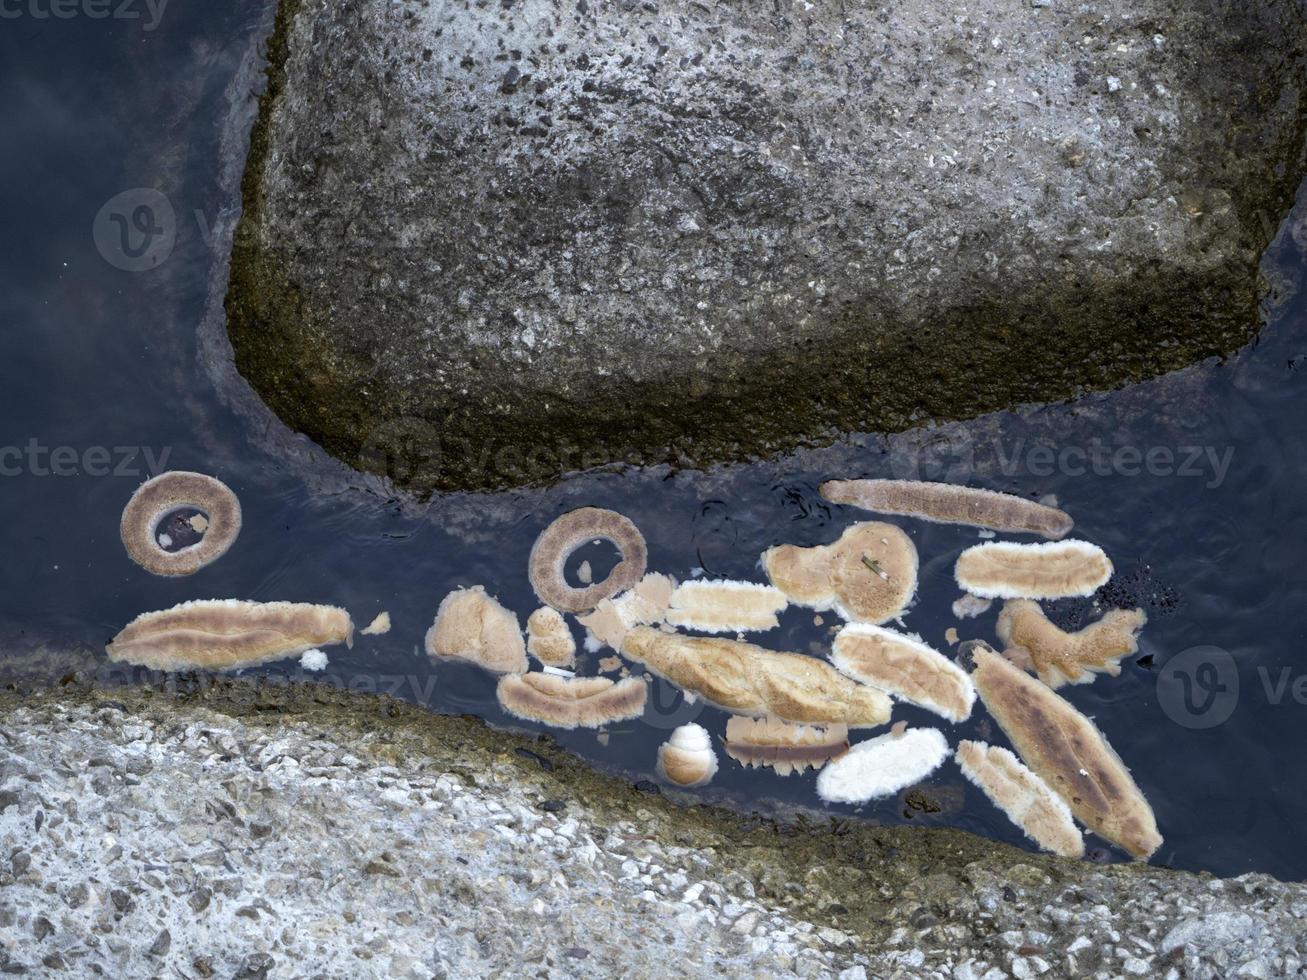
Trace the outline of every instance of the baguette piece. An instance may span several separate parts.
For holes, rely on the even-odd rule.
[[[1151,856],[1164,842],[1157,829],[1154,813],[1128,770],[1097,727],[1066,700],[992,650],[973,648],[970,654],[976,666],[971,675],[981,699],[1025,763],[1065,801],[1076,818],[1100,836],[1117,845],[1139,860]]]
[[[1065,857],[1080,858],[1084,856],[1084,841],[1065,802],[1038,776],[1006,749],[981,742],[963,740],[955,751],[955,760],[966,778],[975,785],[1024,832],[1027,837],[1045,850]]]
[[[850,505],[878,513],[913,517],[937,523],[965,525],[998,531],[1038,533],[1049,539],[1063,538],[1073,527],[1073,520],[1062,510],[1008,493],[937,482],[884,479],[829,480],[819,487],[821,495],[833,503]]]
[[[825,662],[804,655],[774,652],[740,641],[717,638],[690,637],[639,626],[627,634],[621,652],[629,658],[642,662],[654,673],[728,711],[754,717],[769,715],[797,723],[844,724],[853,727],[874,727],[885,723],[890,718],[891,702],[883,692],[848,679]]]
[[[637,718],[643,714],[647,693],[647,684],[639,678],[628,678],[616,682],[610,678],[592,677],[566,677],[540,672],[504,675],[497,687],[497,696],[502,709],[517,717],[564,729],[597,728],[610,723]]]
[[[869,624],[850,624],[842,628],[834,640],[831,659],[838,670],[857,681],[871,685],[942,716],[956,724],[970,717],[975,698],[974,687],[968,675],[949,659],[917,638]]]
[[[770,766],[781,776],[822,767],[831,759],[843,754],[849,748],[848,727],[842,724],[823,727],[796,725],[773,718],[754,719],[737,715],[728,720],[726,728],[725,751],[729,756],[747,767]]]

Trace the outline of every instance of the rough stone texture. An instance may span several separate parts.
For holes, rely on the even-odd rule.
[[[511,3],[284,0],[270,53],[271,83],[254,136],[227,305],[237,365],[276,412],[343,459],[421,486],[460,487],[500,482],[508,453],[534,478],[621,458],[705,460],[779,447],[835,427],[883,430],[1111,385],[1238,348],[1256,327],[1257,265],[1300,176],[1304,14],[1293,0],[1225,4],[1193,0],[985,0],[966,6],[921,0],[892,4],[517,0]]]
[[[180,695],[138,690],[0,696],[0,964],[5,973],[135,976],[657,976],[985,978],[1049,976],[1265,977],[1298,974],[1307,944],[1307,889],[1255,874],[1224,882],[1140,865],[1102,866],[1031,855],[953,831],[748,821],[720,811],[684,807],[593,773],[544,742],[491,732],[475,721],[431,716],[383,698],[353,698],[330,690],[216,681]]]

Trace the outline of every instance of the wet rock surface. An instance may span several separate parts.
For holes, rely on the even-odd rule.
[[[345,461],[415,486],[472,487],[528,482],[615,460],[713,460],[782,447],[836,429],[887,430],[1120,383],[1240,347],[1257,325],[1257,264],[1300,177],[1304,16],[1289,0],[1244,5],[1162,0],[1085,5],[994,0],[964,9],[920,2],[891,5],[517,2],[513,4],[284,1],[270,50],[271,85],[254,133],[226,306],[237,366],[276,413]]]
[[[0,962],[8,973],[132,976],[481,976],[528,972],[545,976],[644,975],[906,977],[1160,976],[1173,977],[1278,976],[1298,973],[1307,943],[1307,889],[1254,874],[1226,881],[1140,866],[1104,866],[1045,858],[949,831],[749,820],[721,811],[687,807],[592,772],[544,742],[490,731],[476,721],[430,715],[382,698],[358,698],[311,686],[275,689],[219,681],[182,696],[141,689],[2,696],[0,717]]]

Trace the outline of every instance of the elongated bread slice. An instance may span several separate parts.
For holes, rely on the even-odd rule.
[[[1162,843],[1153,811],[1126,767],[1095,725],[1063,698],[992,650],[972,648],[971,655],[975,665],[971,675],[981,699],[1014,746],[1021,759],[1065,801],[1076,818],[1100,836],[1117,845],[1138,859],[1151,856]]]
[[[782,591],[770,585],[730,580],[692,580],[680,584],[672,594],[666,620],[669,624],[708,633],[764,631],[778,627],[777,614],[787,606],[789,600]]]
[[[628,633],[621,652],[628,657],[642,662],[654,673],[728,711],[756,717],[770,715],[792,722],[824,724],[842,723],[854,728],[882,725],[890,718],[891,701],[883,692],[847,678],[825,662],[804,655],[773,652],[744,642],[718,638],[691,637],[639,626]]]
[[[1064,511],[1014,495],[990,490],[935,482],[883,479],[829,481],[821,484],[821,496],[834,503],[850,505],[874,512],[913,517],[938,523],[966,525],[1000,531],[1037,533],[1051,539],[1061,539],[1073,528],[1073,521]]]
[[[1013,598],[1052,599],[1090,595],[1109,580],[1113,571],[1112,563],[1101,548],[1080,539],[1032,544],[990,542],[968,548],[959,557],[955,566],[956,582],[964,591],[986,598]]]
[[[1034,842],[1043,849],[1066,857],[1079,858],[1084,854],[1083,836],[1075,824],[1069,807],[1046,783],[1006,749],[975,741],[961,741],[956,751],[955,760],[966,778],[975,785]]]
[[[502,677],[497,687],[497,697],[504,710],[520,718],[565,729],[581,727],[596,728],[611,723],[640,717],[643,713],[647,694],[647,684],[639,678],[627,678],[620,681],[599,677],[582,677],[568,678],[542,672],[523,673]]]
[[[821,727],[794,724],[773,718],[751,718],[736,715],[727,721],[725,748],[729,756],[747,767],[770,766],[781,776],[810,769],[819,769],[831,759],[843,754],[849,747],[847,726],[841,724]]]
[[[949,659],[916,638],[881,627],[867,624],[850,624],[841,629],[833,644],[831,661],[841,672],[863,683],[871,685],[940,715],[956,723],[969,718],[975,699],[975,690],[968,675]]]
[[[929,728],[918,728],[904,731],[895,731],[857,744],[837,759],[831,762],[817,775],[817,789],[820,797],[829,802],[860,803],[890,795],[925,778],[942,764],[949,754],[947,743],[940,731]]]
[[[142,614],[122,629],[106,647],[110,659],[158,670],[204,669],[217,671],[232,670],[299,655],[311,649],[343,642],[352,644],[353,626],[349,613],[337,607],[304,603],[272,602],[265,603],[231,599],[189,601],[165,610]]]

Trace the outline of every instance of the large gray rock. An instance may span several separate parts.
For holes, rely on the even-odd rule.
[[[1257,263],[1301,175],[1305,16],[1293,0],[1215,5],[1196,0],[984,0],[965,6],[922,0],[894,3],[502,0],[496,3],[284,0],[270,54],[273,66],[243,188],[246,210],[236,237],[227,314],[238,367],[279,415],[344,459],[419,485],[488,486],[620,458],[705,460],[777,447],[836,428],[890,429],[1123,382],[1238,348],[1257,326]]]

